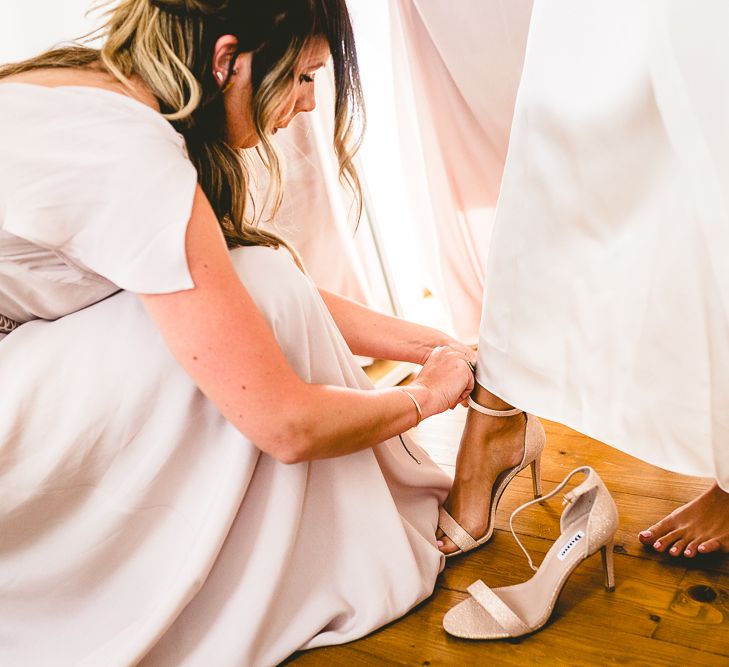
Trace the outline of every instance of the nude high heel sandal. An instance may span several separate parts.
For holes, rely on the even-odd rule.
[[[538,630],[547,622],[553,610],[560,592],[577,565],[599,550],[601,553],[607,591],[614,591],[613,554],[614,536],[618,526],[618,512],[612,497],[597,473],[591,468],[586,466],[573,470],[554,490],[542,499],[547,500],[559,492],[573,476],[579,473],[587,475],[587,479],[564,496],[565,507],[560,520],[561,535],[548,551],[539,568],[535,567],[529,554],[513,530],[513,519],[520,511],[540,501],[531,501],[516,509],[511,515],[510,524],[513,536],[525,554],[531,567],[535,572],[531,579],[516,585],[491,589],[481,579],[467,588],[471,596],[448,611],[443,620],[443,626],[450,635],[470,639],[498,639],[521,636]]]
[[[526,426],[524,442],[524,452],[522,460],[519,464],[500,473],[495,482],[491,492],[489,518],[487,530],[480,538],[476,539],[465,530],[443,507],[440,508],[438,526],[446,536],[450,538],[458,548],[454,553],[446,554],[446,558],[458,555],[474,549],[486,543],[493,535],[495,514],[499,502],[507,486],[517,474],[527,466],[531,466],[534,496],[536,500],[541,497],[541,473],[540,469],[541,455],[546,443],[546,437],[543,427],[538,419],[532,415],[526,413]],[[515,409],[499,411],[486,408],[476,403],[469,396],[468,401],[470,407],[483,414],[498,417],[505,417],[521,414],[523,410]]]

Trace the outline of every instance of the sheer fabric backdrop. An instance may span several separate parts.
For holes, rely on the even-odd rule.
[[[419,221],[430,230],[422,237],[432,246],[425,251],[437,276],[435,288],[448,308],[456,332],[465,339],[472,339],[479,326],[483,291],[483,275],[494,213],[503,170],[516,93],[523,63],[532,0],[461,0],[456,6],[443,0],[400,0],[392,3],[393,24],[392,31],[394,66],[399,78],[396,93],[397,105],[411,110],[415,123],[401,123],[400,132],[409,134],[410,149],[403,154],[403,165]]]
[[[412,319],[425,319],[430,315],[422,312],[423,290],[433,292],[445,311],[437,323],[466,340],[476,341],[481,313],[483,277],[492,223],[507,148],[515,97],[523,63],[532,0],[459,0],[458,4],[443,0],[351,0],[368,112],[369,129],[360,157],[360,166],[370,194],[369,203],[385,246],[386,255],[404,314]]]

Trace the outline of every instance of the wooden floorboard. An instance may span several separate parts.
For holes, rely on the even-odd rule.
[[[549,437],[541,468],[545,492],[574,468],[588,463],[598,471],[613,494],[621,515],[615,550],[616,591],[609,593],[603,587],[600,557],[595,555],[580,565],[565,586],[549,623],[542,631],[521,639],[490,642],[459,640],[447,635],[440,624],[445,611],[467,596],[466,587],[478,578],[493,586],[515,584],[528,578],[532,572],[508,530],[508,517],[514,508],[533,497],[529,473],[525,470],[509,487],[498,508],[495,537],[489,544],[474,553],[448,561],[437,582],[433,596],[403,618],[362,639],[345,645],[302,652],[286,662],[298,667],[328,665],[471,665],[488,664],[523,665],[596,665],[607,663],[630,665],[729,665],[729,558],[715,555],[690,560],[657,554],[644,548],[637,540],[636,533],[706,488],[710,481],[665,472],[557,424],[544,422]],[[448,473],[452,474],[465,411],[460,408],[423,422],[412,435]],[[560,500],[530,508],[519,515],[515,528],[538,564],[559,532]]]

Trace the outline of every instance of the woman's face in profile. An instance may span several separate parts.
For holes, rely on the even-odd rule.
[[[224,103],[226,122],[226,140],[233,148],[250,148],[256,146],[260,141],[254,124],[252,100],[253,96],[251,71],[252,53],[243,53],[238,55],[235,66],[236,74],[231,77],[230,84],[224,92]],[[314,81],[317,70],[325,66],[330,56],[330,52],[326,39],[322,37],[316,37],[311,39],[297,63],[290,93],[277,110],[270,127],[265,128],[268,133],[274,134],[288,125],[298,113],[313,111],[316,106]]]

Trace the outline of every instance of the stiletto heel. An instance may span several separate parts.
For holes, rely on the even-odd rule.
[[[608,592],[612,592],[615,590],[614,569],[614,539],[611,539],[610,542],[601,547],[601,557],[605,580],[605,587]]]
[[[531,464],[531,471],[533,487],[534,498],[537,499],[542,497],[541,472],[541,453]]]
[[[450,538],[459,549],[455,552],[446,554],[446,558],[464,553],[484,544],[492,537],[496,510],[499,502],[507,486],[520,471],[531,465],[532,479],[535,498],[541,497],[540,457],[546,442],[546,436],[543,427],[537,418],[517,408],[503,411],[492,410],[476,403],[469,396],[468,401],[471,408],[483,414],[498,417],[508,417],[525,413],[526,423],[524,441],[524,453],[521,463],[500,473],[495,482],[491,492],[488,527],[485,533],[477,540],[472,536],[442,507],[440,509],[438,526],[446,536]]]
[[[491,589],[481,579],[468,587],[470,597],[447,611],[442,624],[449,634],[459,637],[473,639],[498,639],[521,636],[535,631],[542,627],[550,617],[563,586],[579,564],[599,550],[602,555],[606,586],[611,591],[614,587],[613,556],[614,538],[618,524],[618,512],[611,495],[596,472],[591,467],[582,467],[573,471],[554,489],[543,498],[530,501],[515,510],[510,517],[510,526],[513,536],[535,573],[529,580],[516,585]],[[539,568],[535,567],[529,554],[514,531],[513,518],[524,509],[554,497],[577,472],[587,475],[587,479],[564,496],[565,508],[560,519],[561,534],[546,554]]]

